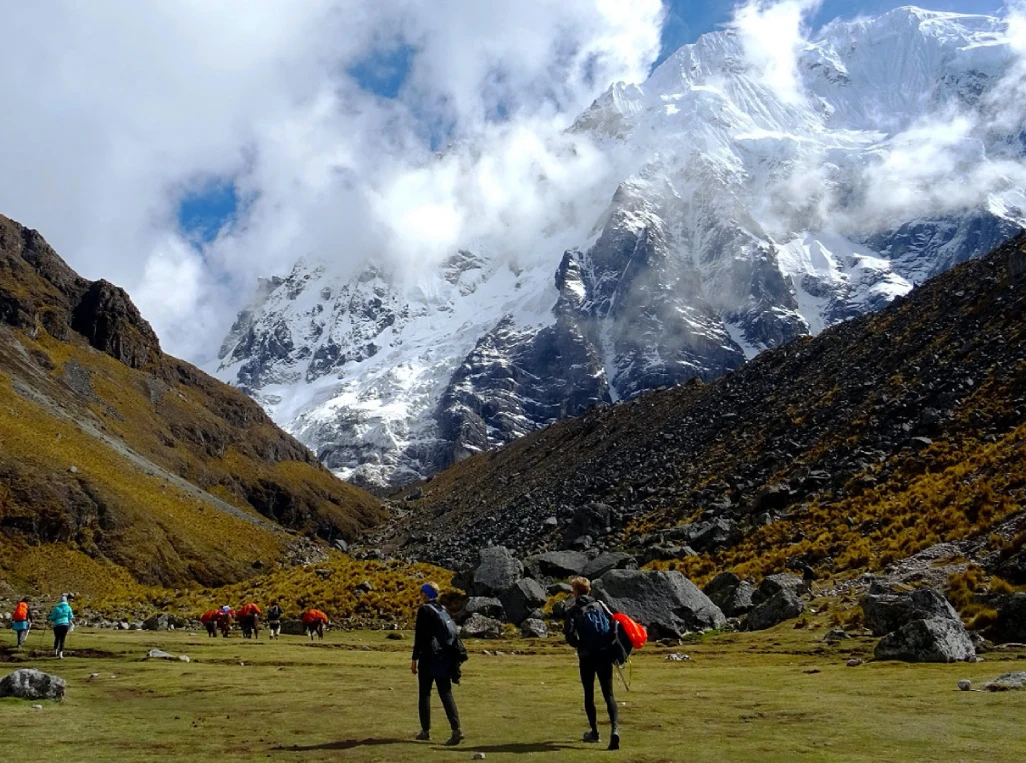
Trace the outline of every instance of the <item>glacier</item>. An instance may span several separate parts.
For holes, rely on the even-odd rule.
[[[1018,60],[1005,19],[904,8],[875,17],[829,23],[797,52],[798,97],[777,88],[753,64],[737,31],[712,32],[675,52],[642,83],[616,83],[572,122],[565,135],[599,150],[612,169],[599,185],[580,189],[585,221],[536,232],[536,257],[513,259],[487,238],[468,243],[435,267],[409,274],[368,259],[355,275],[338,276],[328,253],[302,258],[287,275],[262,280],[252,306],[239,315],[211,371],[259,400],[276,422],[308,446],[339,476],[370,487],[393,488],[570,415],[694,378],[712,380],[767,349],[887,304],[938,272],[989,250],[1026,225],[1026,190],[1014,174],[986,189],[969,188],[920,200],[899,170],[911,162],[913,180],[931,186],[916,136],[949,123],[962,126],[944,147],[954,174],[985,161],[1021,168],[1026,150],[1026,105],[996,101]],[[1019,109],[1017,134],[991,115],[996,107]]]

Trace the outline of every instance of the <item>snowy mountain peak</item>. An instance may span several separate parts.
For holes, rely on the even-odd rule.
[[[987,251],[1026,223],[1026,134],[1022,130],[1026,99],[1014,99],[1019,59],[1004,19],[927,11],[909,6],[872,18],[833,22],[796,47],[792,68],[770,67],[742,29],[711,33],[671,55],[643,84],[614,84],[574,121],[567,136],[601,153],[611,170],[598,186],[581,186],[581,198],[608,198],[605,209],[594,208],[590,235],[557,247],[551,225],[536,235],[533,255],[516,266],[499,254],[505,231],[452,252],[438,266],[407,281],[370,264],[353,277],[332,275],[332,266],[303,260],[286,277],[262,280],[253,307],[242,313],[222,347],[219,376],[251,392],[281,425],[311,447],[341,476],[376,485],[401,483],[585,409],[693,378],[713,379],[763,350],[881,306],[955,263]]]

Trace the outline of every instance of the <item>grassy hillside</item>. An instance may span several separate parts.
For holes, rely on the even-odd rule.
[[[983,258],[954,268],[886,309],[760,355],[738,371],[708,385],[697,382],[643,396],[543,430],[500,450],[469,459],[399,497],[412,497],[410,518],[384,539],[397,547],[453,564],[472,560],[474,548],[489,540],[526,550],[559,547],[563,531],[577,508],[598,501],[612,509],[612,532],[597,539],[600,546],[639,549],[682,523],[721,518],[733,523],[734,536],[694,557],[663,560],[700,579],[726,567],[754,574],[781,569],[787,561],[804,560],[831,571],[875,569],[937,542],[979,536],[994,554],[1021,542],[1001,522],[1019,514],[1026,499],[1026,291],[1010,269],[1026,261],[1026,235]]]
[[[91,283],[75,275],[38,234],[0,216],[0,575],[16,588],[73,589],[95,593],[133,584],[225,584],[252,576],[258,570],[322,555],[307,538],[350,538],[383,519],[383,508],[374,497],[333,477],[307,449],[275,427],[258,405],[240,392],[163,353],[156,338],[123,291],[104,282]]]

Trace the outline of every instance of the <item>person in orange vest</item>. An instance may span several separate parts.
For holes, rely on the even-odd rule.
[[[33,618],[28,599],[23,597],[15,608],[12,617],[12,627],[16,634],[17,638],[17,648],[22,647],[30,631]]]

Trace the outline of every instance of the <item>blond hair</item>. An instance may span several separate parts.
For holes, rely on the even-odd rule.
[[[575,596],[580,596],[590,594],[591,590],[591,583],[589,579],[579,576],[570,579],[569,582]]]

